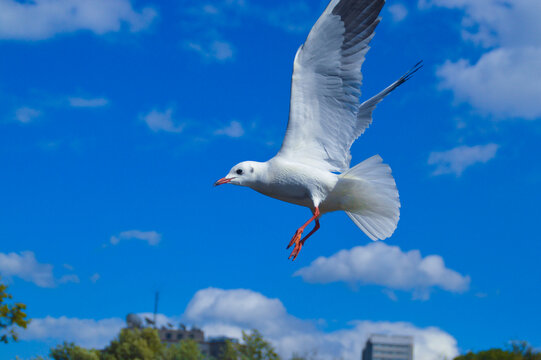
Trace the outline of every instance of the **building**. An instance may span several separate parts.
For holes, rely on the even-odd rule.
[[[201,353],[206,357],[218,358],[224,351],[228,340],[229,341],[235,343],[239,342],[235,339],[224,337],[213,338],[206,340],[203,331],[193,326],[189,331],[182,323],[178,329],[176,329],[163,327],[158,330],[159,337],[162,342],[168,344],[175,344],[181,341],[189,339],[198,343]]]
[[[171,324],[167,324],[167,327],[156,328],[156,323],[154,320],[145,317],[144,320],[136,314],[128,314],[126,318],[127,327],[131,329],[141,329],[145,327],[145,321],[147,326],[151,326],[157,329],[159,337],[162,343],[169,345],[172,345],[180,342],[184,340],[192,340],[197,343],[202,354],[206,357],[218,358],[224,351],[228,341],[238,344],[238,340],[225,337],[219,337],[206,340],[202,330],[194,326],[190,329],[181,323],[177,329]]]
[[[207,341],[208,347],[208,353],[212,358],[216,359],[220,357],[223,353],[225,350],[228,341],[235,344],[238,344],[238,340],[222,336],[223,337],[212,338]]]
[[[362,353],[362,360],[413,360],[413,337],[409,336],[404,336],[382,335],[373,334],[367,340]]]
[[[195,327],[189,330],[184,326],[181,325],[178,329],[162,327],[163,328],[158,329],[159,336],[161,341],[165,343],[172,344],[177,343],[183,340],[187,340],[188,339],[196,341],[197,343],[201,343],[205,341],[203,331]]]

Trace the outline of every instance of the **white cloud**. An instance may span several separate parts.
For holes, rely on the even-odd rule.
[[[240,338],[242,331],[259,330],[266,339],[270,340],[284,358],[288,358],[294,353],[304,354],[316,351],[318,358],[327,360],[339,358],[350,359],[359,359],[366,338],[373,333],[382,333],[413,336],[415,342],[414,359],[419,360],[434,360],[455,357],[458,353],[456,340],[449,334],[435,327],[419,328],[410,323],[400,322],[351,321],[348,327],[330,332],[320,331],[313,321],[303,320],[289,314],[280,300],[269,298],[260,293],[244,289],[228,290],[209,288],[198,291],[190,301],[182,318],[183,322],[187,322],[203,328],[207,337],[223,335]],[[103,348],[113,338],[124,325],[124,321],[119,318],[112,318],[100,320],[47,317],[43,319],[34,319],[27,330],[21,333],[22,340],[41,340],[72,341],[81,346]],[[179,318],[158,314],[157,322],[159,326],[178,323]],[[152,319],[152,314],[138,314],[143,319],[147,317]]]
[[[216,130],[215,133],[217,135],[225,135],[233,138],[237,138],[242,137],[245,133],[245,131],[241,123],[237,121],[231,121],[231,122],[227,127],[220,129]]]
[[[31,2],[23,2],[12,0],[0,0],[0,39],[31,40],[40,40],[53,37],[58,34],[86,30],[99,35],[119,31],[125,27],[134,32],[147,28],[156,16],[156,11],[149,7],[145,7],[139,11],[134,10],[129,0],[65,0],[61,1],[53,0],[35,0]]]
[[[74,274],[69,274],[61,277],[58,281],[59,284],[74,283],[80,283],[80,280],[78,276]]]
[[[42,115],[41,111],[28,107],[21,107],[15,111],[15,119],[20,122],[23,123],[28,123],[32,121],[38,117]]]
[[[398,22],[397,23],[402,21],[407,17],[408,13],[408,9],[404,5],[400,3],[390,5],[387,7],[387,11],[391,14],[391,16],[394,22]]]
[[[281,4],[272,8],[268,8],[252,6],[251,10],[252,14],[267,22],[271,25],[276,27],[284,31],[297,34],[304,33],[307,35],[313,24],[315,17],[321,15],[316,13],[321,10],[320,6],[315,6],[303,1],[290,1],[285,5]]]
[[[149,245],[153,246],[157,245],[161,241],[162,235],[154,231],[147,231],[145,232],[137,230],[131,230],[125,231],[120,233],[119,235],[113,236],[109,239],[111,244],[116,245],[122,240],[139,240],[146,241]]]
[[[24,341],[42,341],[73,342],[80,346],[88,348],[102,349],[110,343],[126,325],[124,320],[120,318],[110,318],[98,320],[90,319],[69,318],[64,316],[57,318],[48,316],[44,318],[34,318],[26,330],[20,332],[20,339]],[[157,327],[166,326],[170,323],[173,324],[178,322],[178,318],[173,317],[171,318],[161,314],[157,314]],[[144,318],[153,319],[153,313],[141,313],[137,314],[145,324]]]
[[[541,16],[541,3],[536,0],[515,0],[511,1],[491,0],[420,0],[419,4],[421,8],[436,6],[459,10],[465,13],[462,22],[462,34],[464,39],[473,41],[483,46],[490,47],[497,46],[512,47],[531,46],[541,46],[541,24],[539,20]]]
[[[538,85],[541,81],[541,68],[538,60],[541,55],[541,2],[537,0],[515,0],[511,2],[496,0],[419,0],[420,7],[439,6],[462,11],[465,15],[462,22],[462,35],[464,39],[487,49],[476,61],[464,58],[457,61],[448,61],[441,66],[437,73],[441,80],[441,88],[451,90],[458,101],[470,103],[473,108],[496,118],[517,117],[528,119],[541,119],[541,89]]]
[[[97,282],[101,277],[99,273],[95,273],[90,277],[90,281],[93,283],[97,283]]]
[[[182,132],[184,125],[182,124],[178,124],[174,121],[172,117],[173,113],[173,109],[169,108],[164,112],[153,110],[149,113],[143,117],[143,119],[150,129],[155,132],[163,131],[167,132],[178,133]]]
[[[350,250],[343,250],[329,257],[319,257],[308,266],[297,271],[293,276],[300,276],[305,282],[318,283],[345,282],[352,285],[361,285],[372,284],[384,286],[390,289],[410,291],[414,292],[414,297],[427,298],[431,288],[438,287],[448,291],[461,293],[469,289],[470,278],[446,267],[442,257],[437,255],[430,255],[423,258],[418,250],[403,252],[396,246],[389,246],[382,242],[375,242],[367,245],[355,247]]]
[[[105,106],[109,104],[109,100],[105,98],[89,98],[73,97],[69,97],[68,100],[71,107],[92,108]]]
[[[37,318],[33,319],[26,330],[20,333],[21,340],[52,340],[72,342],[84,347],[93,348],[102,348],[110,342],[118,334],[120,330],[125,324],[123,320],[119,318],[113,318],[100,320],[69,318],[65,317],[55,318],[49,316],[45,318]]]
[[[25,251],[19,254],[15,253],[0,253],[0,275],[7,278],[18,277],[26,281],[32,282],[36,285],[42,287],[55,287],[55,280],[53,274],[53,266],[49,264],[42,264],[37,261],[33,252]]]
[[[220,11],[216,6],[209,4],[205,4],[202,8],[202,12],[206,14],[216,15],[220,13]]]
[[[234,50],[232,46],[229,42],[218,40],[213,40],[207,43],[202,41],[198,42],[188,42],[187,45],[188,48],[196,52],[203,57],[206,61],[217,61],[221,62],[225,61],[230,60],[234,57]]]
[[[448,61],[438,68],[437,74],[441,80],[441,88],[453,91],[456,99],[462,102],[467,102],[484,114],[490,114],[497,118],[517,118],[534,119],[541,118],[541,79],[541,68],[539,61],[541,57],[541,48],[526,47],[522,48],[500,48],[487,52],[474,64],[464,59],[454,62]]]
[[[394,291],[390,289],[387,288],[382,290],[383,294],[384,294],[391,300],[395,302],[399,301],[398,300],[398,297]]]
[[[486,145],[468,146],[460,146],[447,151],[439,152],[432,152],[429,157],[428,162],[429,165],[435,165],[436,169],[434,170],[433,175],[452,174],[459,176],[463,173],[465,169],[479,163],[486,163],[495,157],[499,146],[496,144],[491,143]]]
[[[250,290],[226,290],[210,288],[198,291],[188,305],[183,319],[200,325],[208,336],[225,335],[240,338],[242,330],[258,329],[265,337],[271,341],[284,358],[289,358],[292,353],[304,354],[316,351],[319,359],[359,359],[366,338],[373,333],[388,333],[415,336],[415,360],[428,360],[453,358],[458,354],[456,340],[449,334],[437,328],[419,328],[409,323],[372,322],[368,321],[352,321],[349,327],[331,332],[323,332],[316,327],[313,322],[299,319],[288,313],[280,300],[268,298],[261,294]]]
[[[320,6],[304,1],[291,1],[286,4],[274,4],[270,6],[263,6],[254,2],[249,2],[242,0],[212,0],[203,2],[192,1],[193,6],[186,6],[185,14],[190,18],[186,21],[190,28],[190,40],[186,42],[186,48],[198,53],[206,61],[217,61],[222,62],[234,59],[235,55],[235,46],[225,38],[225,29],[239,26],[248,22],[258,21],[281,29],[288,32],[297,33],[308,32],[313,23],[316,12],[321,10]]]
[[[34,253],[30,251],[24,251],[19,254],[13,252],[11,253],[0,253],[0,276],[9,279],[16,277],[31,282],[40,287],[52,288],[59,284],[72,283],[79,283],[79,279],[77,275],[72,274],[64,275],[59,279],[55,279],[53,272],[53,265],[40,263],[37,261]]]

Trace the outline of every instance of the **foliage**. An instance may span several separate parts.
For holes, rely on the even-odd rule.
[[[50,357],[55,360],[205,360],[197,342],[193,340],[184,340],[177,344],[167,346],[161,343],[157,329],[150,328],[140,328],[129,329],[121,329],[119,336],[115,339],[102,351],[84,349],[72,343],[65,342],[50,350]],[[249,333],[243,332],[242,344],[226,341],[224,349],[218,360],[280,360],[272,345],[264,339],[256,329]],[[306,360],[306,357],[295,357],[299,360]],[[36,358],[33,360],[46,360],[43,358]],[[536,358],[527,360],[541,360]]]
[[[317,351],[313,350],[314,351],[304,353],[304,354],[293,353],[292,358],[291,356],[290,360],[314,360],[318,359],[317,355]]]
[[[7,286],[0,283],[0,342],[7,343],[11,340],[16,341],[18,340],[18,336],[15,327],[26,328],[30,321],[24,311],[26,309],[26,305],[21,303],[11,303],[12,297],[7,291]]]
[[[512,342],[509,350],[497,349],[491,349],[475,353],[471,352],[467,353],[467,354],[456,357],[455,360],[541,360],[541,353],[536,352],[525,342]]]
[[[100,355],[99,351],[95,350],[88,350],[75,345],[76,344],[64,342],[63,344],[51,349],[50,353],[50,357],[55,360],[100,360]]]
[[[166,347],[163,353],[163,360],[203,360],[204,357],[200,350],[198,343],[190,339],[186,339],[177,344]]]
[[[523,341],[515,341],[511,343],[511,350],[514,354],[518,354],[519,355],[525,360],[541,360],[541,353],[539,352],[535,352],[527,342]]]
[[[259,331],[253,329],[250,334],[243,331],[242,336],[243,343],[239,344],[228,341],[222,353],[218,359],[221,360],[280,360],[280,358],[275,351],[271,344],[265,340],[263,338]]]
[[[150,328],[145,328],[143,329],[122,329],[117,339],[113,340],[109,346],[104,349],[101,356],[102,360],[126,360],[130,359],[145,360],[155,360],[161,357],[165,347],[161,342],[157,330]]]
[[[238,349],[238,344],[233,343],[229,340],[227,340],[224,348],[222,352],[219,357],[219,360],[238,360],[239,356]]]

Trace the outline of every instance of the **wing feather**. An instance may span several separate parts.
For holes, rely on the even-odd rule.
[[[292,79],[290,113],[286,135],[278,156],[286,157],[331,171],[344,171],[349,168],[350,156],[349,149],[356,138],[361,135],[369,124],[357,117],[359,110],[362,80],[361,67],[369,48],[369,43],[374,35],[374,31],[380,21],[379,14],[386,0],[332,0],[314,26],[305,41],[296,54]]]

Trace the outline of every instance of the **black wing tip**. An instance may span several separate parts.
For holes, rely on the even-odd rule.
[[[412,78],[414,74],[424,67],[424,64],[422,59],[421,61],[417,62],[407,73],[403,75],[399,81],[400,85],[401,84],[407,81]]]
[[[408,80],[417,72],[424,67],[424,65],[423,60],[421,60],[415,64],[404,76],[406,79],[407,80]]]

